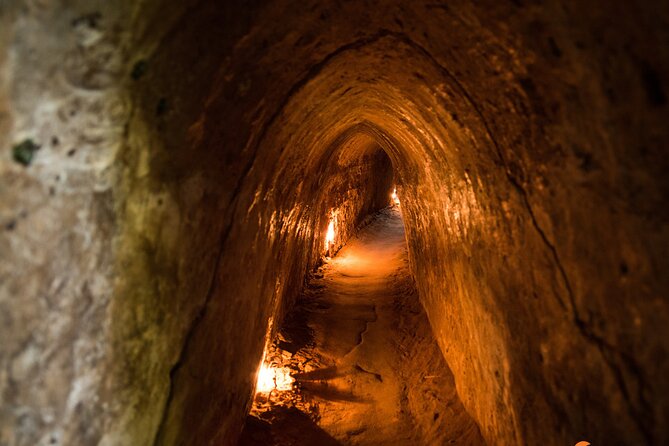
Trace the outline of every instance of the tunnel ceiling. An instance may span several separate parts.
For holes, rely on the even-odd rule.
[[[337,244],[344,243],[368,213],[385,205],[389,188],[396,183],[401,199],[412,271],[434,334],[454,375],[460,398],[490,444],[568,444],[581,440],[635,444],[667,442],[668,387],[667,334],[667,232],[666,81],[669,69],[667,10],[659,3],[634,7],[623,1],[574,3],[385,1],[338,2],[169,2],[145,1],[38,3],[9,7],[0,18],[0,113],[1,145],[9,148],[0,164],[6,186],[1,189],[2,247],[13,259],[2,258],[2,305],[10,334],[0,350],[0,390],[8,402],[0,418],[0,433],[22,445],[53,437],[63,444],[234,444],[253,392],[254,376],[266,342],[323,252],[324,232],[332,215],[338,216]],[[22,141],[35,141],[34,160],[22,164],[11,159]],[[8,297],[23,295],[21,306]]]

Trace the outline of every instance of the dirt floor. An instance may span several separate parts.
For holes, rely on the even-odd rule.
[[[398,206],[381,211],[374,220],[320,269],[299,298],[294,310],[289,314],[265,361],[276,367],[289,367],[295,381],[292,390],[258,394],[240,440],[240,445],[432,445],[451,444],[476,445],[484,443],[476,425],[465,411],[457,395],[452,375],[432,335],[427,318],[421,306],[410,274],[401,215]]]

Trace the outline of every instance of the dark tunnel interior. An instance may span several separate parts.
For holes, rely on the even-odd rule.
[[[0,3],[0,445],[35,445],[546,444],[666,444],[669,440],[669,266],[668,145],[669,7],[665,1],[507,1],[363,0],[359,1],[217,0],[31,0]],[[271,392],[260,389],[269,366]]]

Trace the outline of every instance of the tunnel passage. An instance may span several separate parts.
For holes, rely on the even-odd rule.
[[[230,397],[228,386],[220,386],[220,380],[238,380],[240,388],[247,388],[237,409],[241,413],[255,384],[255,374],[266,342],[276,329],[275,322],[280,322],[284,311],[299,292],[307,271],[317,265],[324,254],[333,254],[368,215],[388,205],[393,178],[392,165],[387,155],[374,141],[362,134],[354,134],[349,137],[338,137],[317,150],[309,151],[290,141],[285,144],[296,149],[258,160],[258,183],[248,182],[253,192],[242,190],[239,195],[250,199],[241,206],[247,211],[239,225],[232,226],[226,249],[238,254],[217,267],[226,278],[212,284],[212,296],[217,286],[238,295],[236,305],[193,327],[192,344],[184,346],[184,361],[173,371],[171,390],[157,439],[158,444],[167,444],[188,442],[203,443],[222,430],[220,414],[208,424],[202,421],[202,408],[209,406],[211,401],[228,402]],[[236,321],[248,320],[249,316],[255,325],[249,331],[220,334],[222,316],[232,328]],[[247,277],[257,277],[264,300],[249,299]],[[224,432],[219,441],[229,442],[241,427],[242,418],[238,416]],[[202,376],[197,373],[203,363],[213,376],[211,385],[202,386]],[[330,222],[334,224],[335,233],[331,245],[326,249],[325,234]],[[237,347],[231,350],[221,339],[229,336],[235,339]],[[202,431],[190,429],[200,424]],[[259,260],[258,253],[266,253]],[[242,358],[249,362],[239,364]]]
[[[399,198],[395,193],[392,205],[371,216],[369,223],[359,230],[333,258],[329,258],[311,277],[264,352],[263,364],[259,372],[254,402],[240,438],[239,446],[313,444],[329,445],[348,444],[370,445],[451,444],[484,445],[477,426],[465,410],[456,392],[452,374],[444,360],[419,301],[409,267]]]
[[[234,444],[249,406],[266,336],[275,329],[322,252],[332,210],[341,210],[340,245],[394,180],[401,194],[413,278],[439,347],[453,373],[460,400],[489,444],[666,443],[669,435],[667,301],[667,133],[668,13],[661,2],[630,6],[628,2],[448,2],[422,1],[302,2],[298,8],[290,2],[120,0],[116,2],[32,2],[0,8],[0,107],[2,255],[0,377],[0,444]]]

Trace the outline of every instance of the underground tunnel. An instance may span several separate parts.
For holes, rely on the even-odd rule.
[[[669,443],[669,270],[668,153],[669,6],[661,1],[433,1],[146,0],[8,0],[0,8],[0,445],[324,445],[435,444],[656,445]]]

